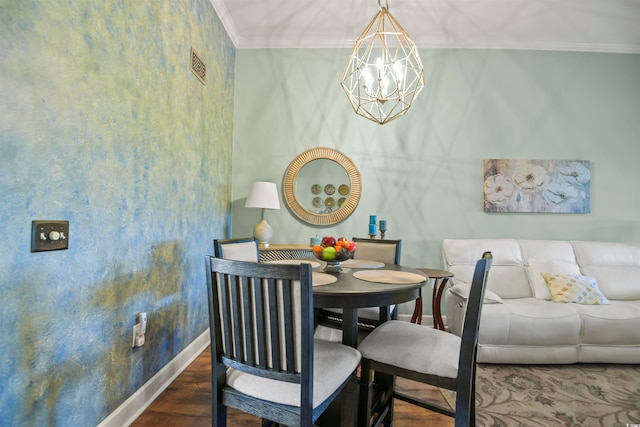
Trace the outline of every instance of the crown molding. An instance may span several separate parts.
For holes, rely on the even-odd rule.
[[[472,49],[550,51],[605,53],[640,54],[640,45],[610,44],[569,43],[529,42],[474,40],[460,41],[450,41],[442,39],[431,39],[429,40],[414,40],[420,49]],[[327,38],[320,38],[316,40],[284,39],[271,40],[259,39],[246,39],[238,39],[235,45],[237,49],[282,49],[293,48],[304,49],[327,48],[344,48],[352,49],[356,40],[334,40]]]
[[[238,49],[240,39],[239,34],[235,25],[223,1],[224,0],[209,0],[221,21],[234,46]]]

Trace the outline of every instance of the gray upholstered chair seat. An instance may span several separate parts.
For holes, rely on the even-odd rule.
[[[442,377],[457,378],[461,338],[453,334],[423,326],[403,321],[392,320],[384,323],[373,330],[370,334],[371,339],[365,339],[358,348],[364,358],[418,372]]]
[[[350,347],[322,340],[314,340],[313,401],[314,408],[320,405],[337,390],[353,372],[358,367],[361,357],[358,351]],[[246,373],[230,368],[227,372],[227,384],[236,390],[259,399],[287,405],[300,406],[300,388],[299,384],[284,382]]]

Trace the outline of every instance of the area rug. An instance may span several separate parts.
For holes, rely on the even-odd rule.
[[[476,380],[476,418],[478,426],[519,426],[548,427],[552,426],[581,427],[601,426],[606,427],[640,427],[640,365],[581,364],[571,365],[498,365],[480,364],[478,368]],[[442,394],[448,402],[452,402],[452,395]]]

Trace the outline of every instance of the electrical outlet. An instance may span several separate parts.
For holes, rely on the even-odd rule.
[[[142,312],[137,314],[137,323],[133,327],[133,332],[132,347],[138,347],[142,346],[145,342],[145,335],[147,323],[147,312]]]
[[[137,334],[140,324],[138,323],[133,326],[133,334],[132,343],[132,347],[137,347],[137,340],[138,332]]]

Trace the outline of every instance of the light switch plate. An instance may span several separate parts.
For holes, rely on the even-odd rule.
[[[31,252],[50,251],[68,249],[69,235],[69,221],[49,220],[32,220],[31,247]]]

